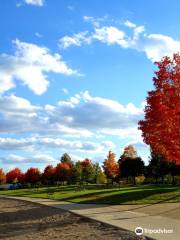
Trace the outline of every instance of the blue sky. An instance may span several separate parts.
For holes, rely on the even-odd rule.
[[[24,171],[30,166],[36,166],[42,168],[49,163],[55,165],[62,153],[68,152],[75,161],[88,157],[94,161],[102,163],[109,149],[114,151],[118,159],[125,146],[133,143],[139,155],[147,162],[149,154],[148,148],[142,141],[141,134],[137,129],[137,121],[143,118],[143,109],[147,92],[153,88],[152,79],[155,68],[153,62],[159,60],[165,55],[171,55],[180,50],[180,19],[179,15],[180,9],[180,2],[173,0],[170,5],[168,0],[136,1],[126,0],[122,1],[98,0],[99,1],[67,0],[13,0],[0,2],[0,31],[1,35],[0,42],[0,165],[7,170],[16,166],[21,167]]]

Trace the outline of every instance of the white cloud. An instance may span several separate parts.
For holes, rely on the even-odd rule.
[[[56,158],[55,160],[52,156],[45,154],[37,154],[33,156],[29,157],[21,156],[14,154],[10,154],[7,156],[1,156],[0,159],[1,163],[5,164],[9,164],[14,166],[17,165],[19,166],[19,164],[25,164],[32,163],[30,164],[47,163],[52,163],[56,162]]]
[[[180,52],[180,41],[176,40],[169,36],[160,34],[156,34],[152,33],[150,34],[146,33],[145,26],[138,26],[128,20],[124,22],[124,26],[125,26],[131,29],[132,33],[128,34],[125,30],[120,29],[115,26],[100,26],[100,24],[94,24],[96,19],[92,17],[84,16],[84,20],[92,23],[95,29],[91,32],[85,31],[83,32],[83,37],[77,37],[79,33],[82,36],[82,32],[75,34],[72,36],[65,36],[59,40],[61,46],[65,48],[69,47],[72,45],[81,46],[84,44],[89,44],[96,40],[109,45],[116,44],[123,48],[127,48],[136,50],[142,52],[146,54],[147,58],[154,62],[155,61],[159,61],[162,57],[166,55],[171,57],[173,53]]]
[[[100,135],[104,134],[120,136],[120,137],[129,136],[129,138],[134,139],[136,135],[139,139],[139,134],[137,128],[137,123],[143,116],[143,108],[141,105],[139,108],[130,103],[125,106],[114,100],[98,97],[91,96],[87,90],[71,97],[66,101],[60,101],[55,105],[36,106],[31,104],[28,100],[13,95],[0,97],[0,133],[19,133],[23,132],[36,133],[42,135],[64,136],[83,137],[91,137],[94,135]]]
[[[2,54],[0,56],[0,93],[3,93],[14,87],[15,87],[15,80],[19,80],[36,94],[40,95],[44,93],[47,89],[49,84],[49,80],[47,78],[46,73],[51,72],[60,74],[69,75],[78,74],[77,71],[73,70],[67,66],[60,55],[56,53],[52,55],[48,48],[38,46],[34,44],[19,41],[18,40],[13,41],[16,50],[14,55]]]
[[[44,5],[44,0],[24,0],[25,3],[29,5],[40,6],[40,7]]]
[[[100,27],[100,24],[106,20],[107,20],[107,16],[106,15],[103,17],[99,18],[95,18],[91,16],[83,16],[83,20],[86,22],[89,22],[95,26],[93,27]]]
[[[143,48],[146,53],[147,57],[153,61],[155,61],[159,60],[165,55],[172,56],[173,52],[174,53],[180,52],[180,41],[178,41],[168,36],[160,34],[150,34],[145,36],[145,43],[143,47]]]
[[[67,48],[72,45],[79,46],[81,46],[83,44],[90,44],[91,42],[91,37],[88,36],[88,31],[83,31],[85,32],[82,32],[75,34],[71,37],[67,36],[64,36],[64,37],[60,39],[59,44],[60,47],[63,48]]]
[[[116,28],[117,27],[109,26],[111,27],[107,27],[97,28],[96,27],[95,32],[92,37],[94,39],[96,39],[104,43],[111,44],[117,44],[121,46],[126,48],[128,46],[125,37],[125,33],[122,31]]]
[[[71,150],[82,152],[86,152],[93,153],[97,152],[100,153],[105,151],[108,149],[113,149],[115,148],[115,144],[113,142],[109,141],[103,141],[100,143],[93,142],[87,141],[79,141],[81,140],[75,141],[65,140],[61,138],[57,138],[43,137],[44,138],[38,137],[31,137],[27,138],[22,138],[18,139],[10,138],[0,138],[0,149],[9,151],[10,150],[22,150],[29,151],[30,149],[43,148],[47,149],[48,148],[57,148],[63,150]]]
[[[137,126],[136,125],[138,121],[142,116],[143,112],[142,108],[136,108],[132,103],[125,106],[116,101],[104,98],[97,97],[93,97],[86,91],[75,95],[72,99],[72,97],[67,101],[60,102],[56,108],[51,111],[51,115],[52,119],[55,118],[59,118],[59,116],[66,116],[71,120],[67,123],[72,127],[78,127],[90,129],[102,129],[106,128],[111,129],[122,129],[125,127]]]
[[[131,28],[135,28],[136,26],[137,25],[128,20],[127,19],[124,23],[124,25]]]

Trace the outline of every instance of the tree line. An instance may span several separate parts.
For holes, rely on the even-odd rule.
[[[175,176],[180,176],[180,165],[176,165],[175,162],[169,162],[162,158],[162,156],[154,154],[155,153],[151,152],[151,157],[148,165],[145,166],[144,162],[137,154],[135,149],[131,144],[125,148],[123,153],[117,161],[116,156],[112,151],[109,151],[106,158],[101,167],[98,163],[94,163],[89,159],[87,158],[82,161],[73,162],[71,158],[67,153],[63,154],[61,158],[59,163],[55,166],[49,165],[45,167],[43,173],[37,168],[30,167],[24,174],[19,168],[14,168],[5,174],[2,168],[0,170],[0,184],[7,183],[19,183],[23,185],[29,184],[31,185],[42,184],[46,185],[61,184],[76,184],[83,185],[87,183],[105,184],[109,183],[110,184],[118,183],[127,184],[131,183],[135,185],[138,180],[138,183],[164,183],[168,176],[171,180],[174,185],[176,180]]]

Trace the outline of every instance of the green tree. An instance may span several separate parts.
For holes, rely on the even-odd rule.
[[[90,160],[86,158],[86,159],[81,162],[82,168],[82,180],[83,182],[87,182],[92,183],[94,181],[95,175],[95,169],[91,161],[92,160]]]
[[[135,186],[136,184],[136,177],[142,175],[144,172],[144,164],[143,160],[139,157],[135,157],[137,158],[127,158],[123,160],[120,164],[120,169],[121,175],[122,177],[126,177],[128,178],[129,176],[133,177],[133,181]]]
[[[166,174],[167,175],[170,169],[169,166],[169,162],[168,162],[159,154],[157,154],[152,151],[151,150],[151,155],[150,159],[149,164],[147,167],[147,173],[149,177],[154,177],[157,184],[159,178],[161,178],[162,183],[164,182],[164,178]]]
[[[75,183],[80,183],[81,185],[82,181],[82,165],[80,161],[79,161],[75,163],[72,169],[72,181]]]
[[[61,157],[60,159],[61,163],[65,163],[71,165],[73,165],[73,163],[70,156],[66,153],[64,153]]]

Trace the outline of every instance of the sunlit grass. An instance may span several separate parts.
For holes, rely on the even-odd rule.
[[[80,203],[118,204],[147,204],[163,202],[180,202],[180,186],[169,186],[165,185],[157,186],[147,186],[125,187],[120,187],[106,188],[106,186],[87,185],[85,190],[78,190],[76,186],[47,187],[23,189],[15,190],[5,190],[0,192],[0,195],[19,196],[24,196],[40,198],[48,198],[65,201]]]

